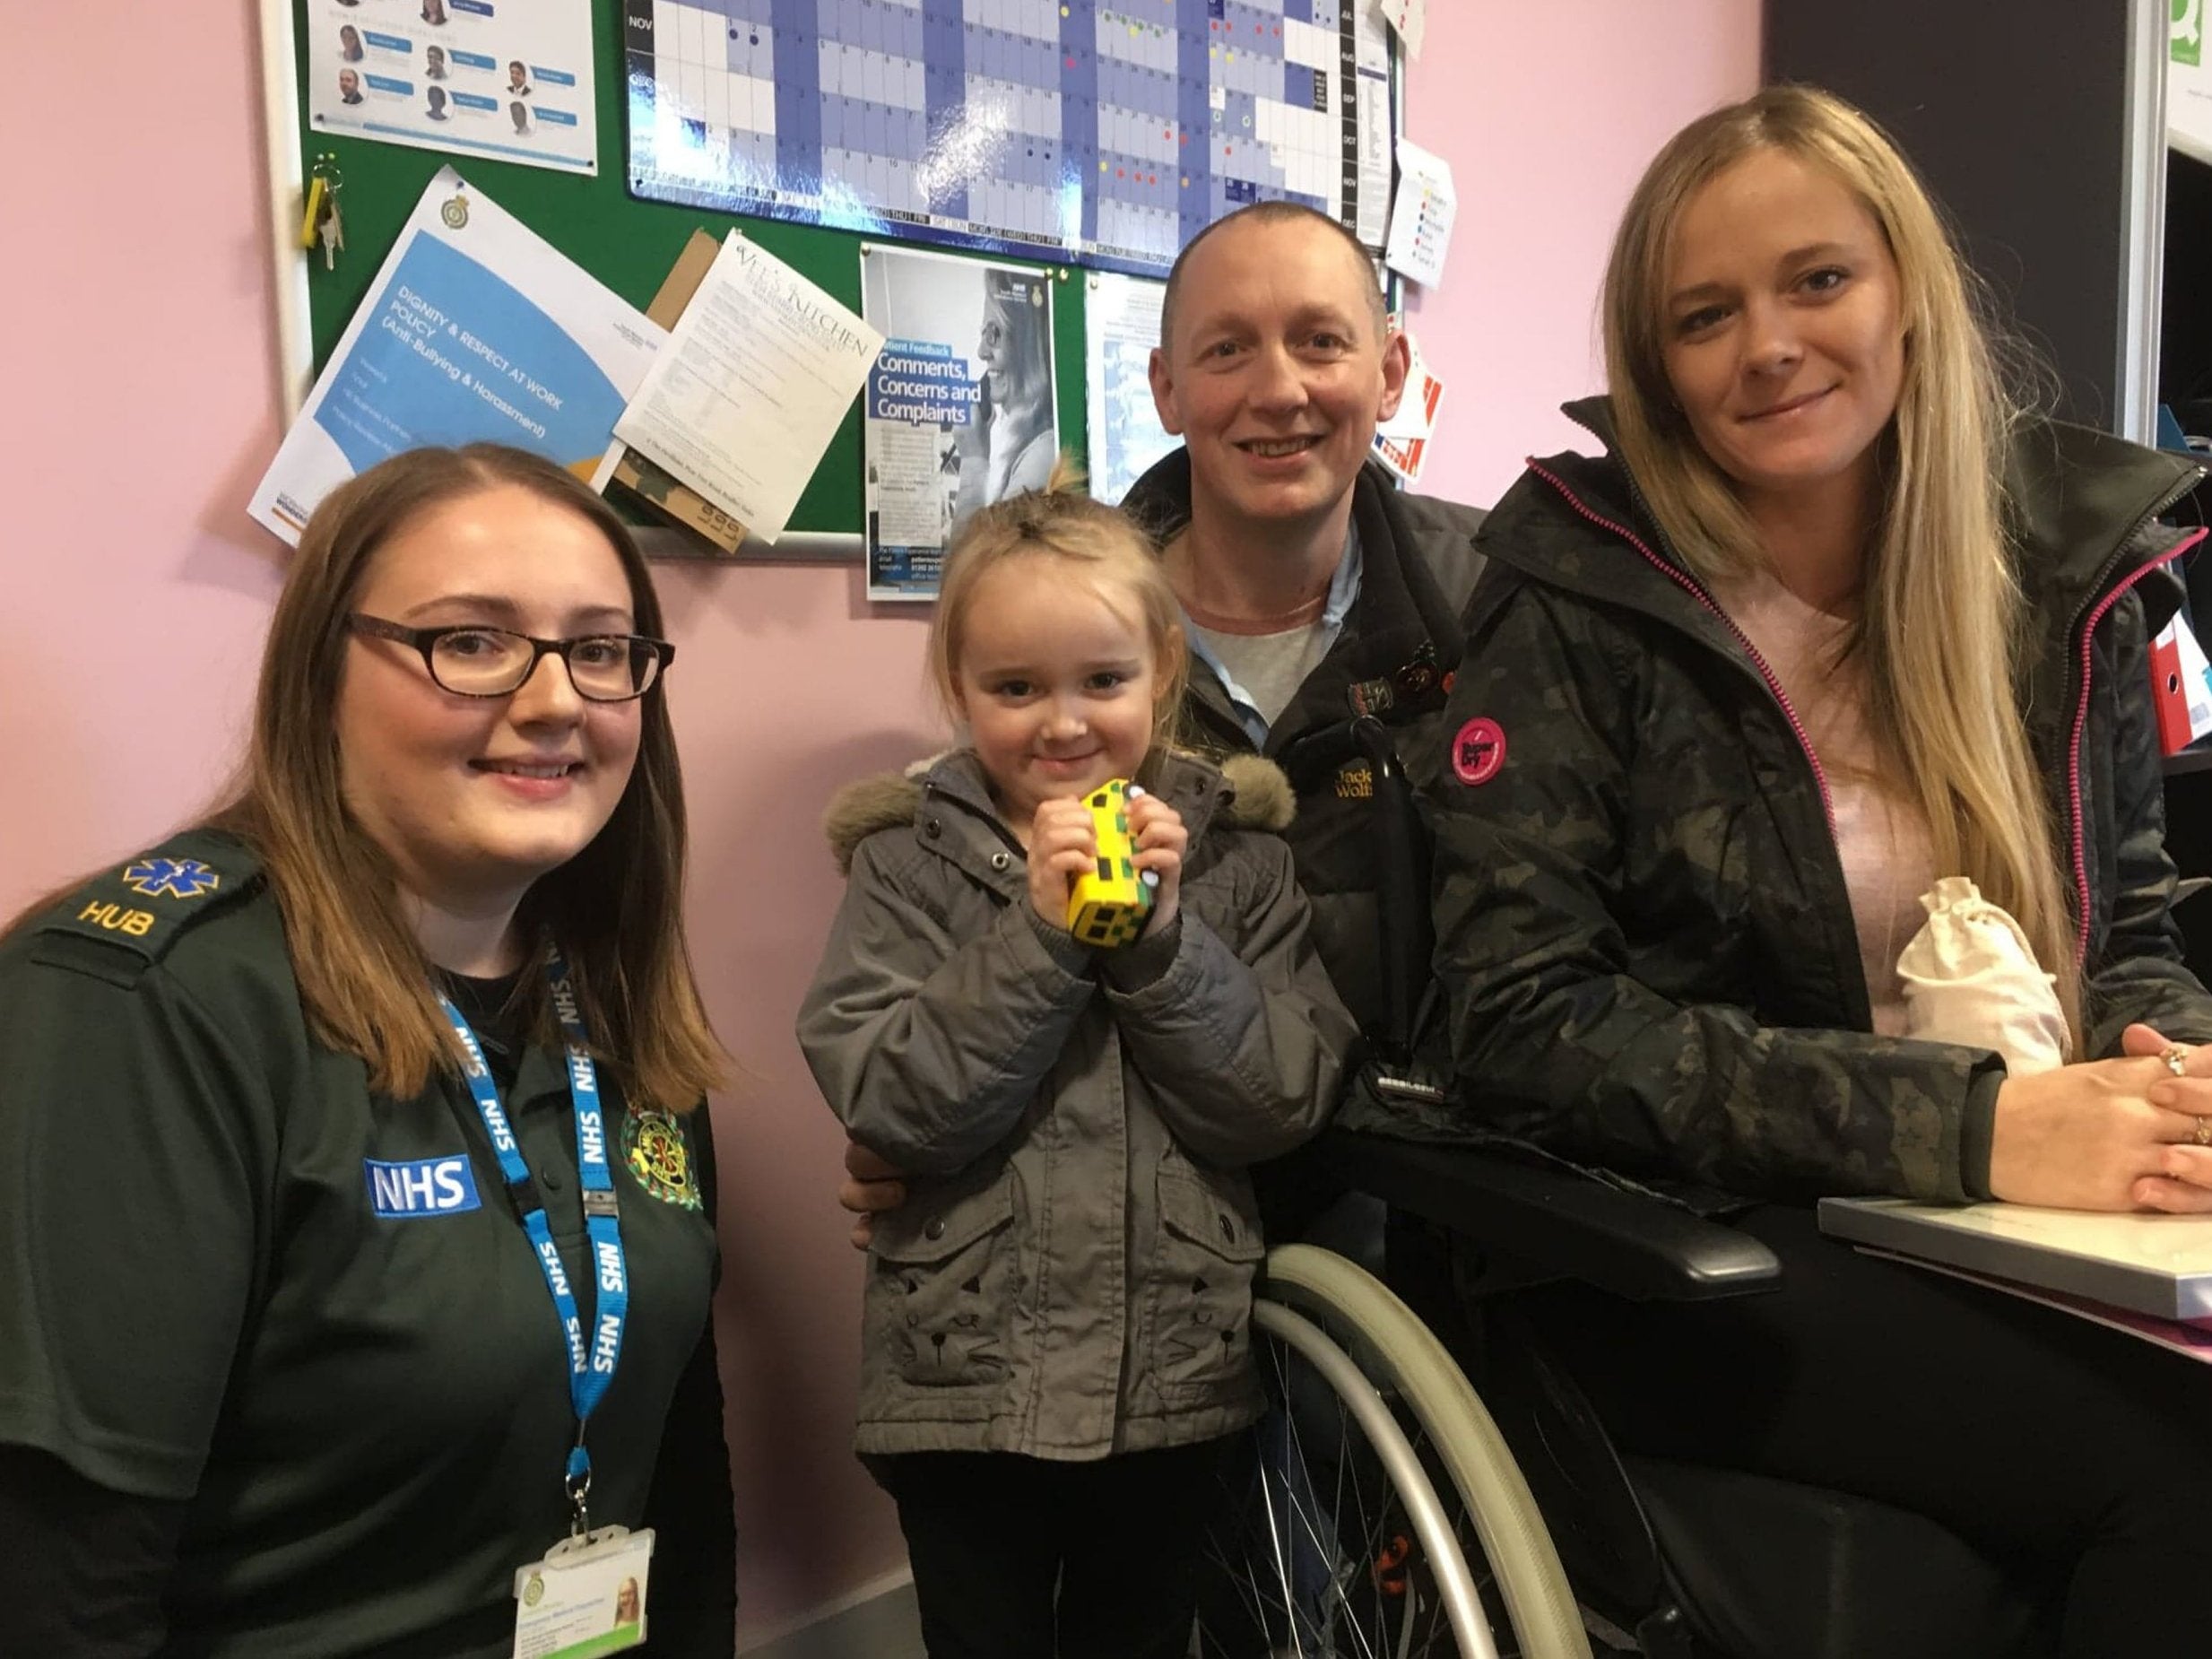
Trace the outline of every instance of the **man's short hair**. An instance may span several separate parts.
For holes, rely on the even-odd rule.
[[[1379,343],[1388,331],[1388,310],[1380,283],[1373,280],[1373,255],[1351,230],[1339,221],[1304,204],[1285,200],[1267,200],[1249,204],[1212,222],[1196,234],[1182,248],[1168,274],[1163,299],[1159,344],[1164,351],[1171,347],[1175,306],[1186,266],[1200,245],[1225,227],[1245,221],[1265,224],[1309,222],[1328,228],[1353,256],[1369,280],[1363,284],[1367,295],[1370,317]]]

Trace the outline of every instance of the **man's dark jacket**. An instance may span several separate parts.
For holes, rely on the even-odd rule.
[[[1287,831],[1300,885],[1311,901],[1315,944],[1340,995],[1371,1038],[1381,1030],[1377,957],[1375,813],[1383,809],[1372,763],[1349,743],[1347,729],[1360,709],[1374,709],[1416,787],[1434,782],[1443,763],[1443,683],[1462,649],[1458,618],[1481,565],[1473,540],[1483,516],[1472,508],[1399,491],[1380,466],[1370,462],[1355,481],[1354,514],[1363,560],[1360,588],[1338,639],[1271,725],[1262,751],[1289,775],[1297,796],[1296,819]],[[1253,744],[1217,675],[1194,653],[1184,705],[1184,742],[1214,755],[1252,751]],[[1122,503],[1123,510],[1163,544],[1187,524],[1191,514],[1189,452],[1180,448],[1146,473]]]

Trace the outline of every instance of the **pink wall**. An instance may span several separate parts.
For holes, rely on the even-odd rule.
[[[137,847],[209,800],[236,747],[281,560],[242,507],[278,436],[261,213],[252,4],[182,8],[33,8],[16,31],[19,60],[47,66],[0,102],[0,155],[66,154],[65,164],[0,173],[0,315],[9,318],[0,439],[14,482],[0,536],[8,597],[0,610],[0,915],[73,873]],[[829,1197],[840,1138],[814,1095],[788,1033],[837,887],[815,826],[837,783],[918,753],[935,735],[920,691],[920,617],[868,614],[853,570],[666,566],[660,578],[682,658],[669,687],[688,764],[694,829],[693,942],[713,1016],[749,1075],[714,1105],[723,1156],[725,1275],[718,1308],[737,1478],[747,1628],[779,1624],[898,1564],[891,1513],[847,1456],[860,1269]],[[1493,498],[1527,452],[1566,439],[1552,405],[1596,385],[1588,348],[1591,306],[1609,224],[1643,159],[1683,118],[1754,83],[1757,0],[1549,5],[1518,0],[1436,0],[1410,91],[1411,132],[1453,160],[1463,200],[1449,283],[1418,306],[1416,328],[1452,387],[1429,489],[1466,499]],[[159,143],[86,123],[119,86],[190,87],[166,106]]]
[[[240,509],[277,437],[268,286],[258,202],[262,187],[252,12],[243,0],[226,4],[145,9],[26,8],[16,23],[39,67],[0,102],[0,316],[1,451],[9,478],[0,542],[7,588],[0,615],[0,913],[85,865],[132,849],[213,793],[217,758],[232,754],[279,569],[276,545]],[[161,100],[160,133],[98,118],[127,88],[190,88],[190,96]]]
[[[1430,0],[1424,51],[1408,77],[1407,127],[1413,139],[1452,162],[1460,201],[1456,228],[1442,287],[1412,301],[1410,325],[1431,366],[1447,383],[1436,448],[1418,488],[1427,492],[1488,506],[1520,472],[1524,456],[1595,444],[1557,411],[1561,402],[1604,388],[1595,307],[1613,224],[1641,170],[1665,138],[1696,114],[1756,90],[1759,73],[1759,0]]]

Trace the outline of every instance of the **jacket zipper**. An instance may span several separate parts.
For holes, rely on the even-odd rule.
[[[2080,777],[2080,752],[2090,700],[2093,664],[2092,636],[2104,615],[2147,573],[2177,559],[2205,539],[2208,531],[2200,527],[2143,564],[2108,590],[2080,623],[2077,636],[2079,689],[2069,737],[2068,777],[2069,850],[2078,914],[2076,944],[2077,968],[2086,968],[2091,925],[2092,898],[2086,872],[2085,820]],[[2124,550],[2154,517],[2194,486],[2195,480],[2151,506],[2135,521],[2119,544]]]
[[[1656,569],[1682,588],[1722,622],[1742,647],[1774,696],[1809,764],[1818,787],[1833,842],[1835,837],[1834,804],[1827,779],[1806,729],[1776,675],[1741,628],[1694,580],[1659,556],[1629,528],[1600,516],[1585,506],[1565,482],[1531,457],[1528,467],[1551,486],[1583,518],[1626,541]]]

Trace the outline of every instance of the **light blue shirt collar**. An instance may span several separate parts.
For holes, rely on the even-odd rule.
[[[1345,549],[1334,574],[1319,622],[1323,656],[1334,647],[1361,587],[1364,556],[1356,520],[1348,523]],[[1199,634],[1187,612],[1183,617],[1188,650],[1211,671],[1227,694],[1235,712],[1255,749],[1263,749],[1271,729],[1267,719]]]

